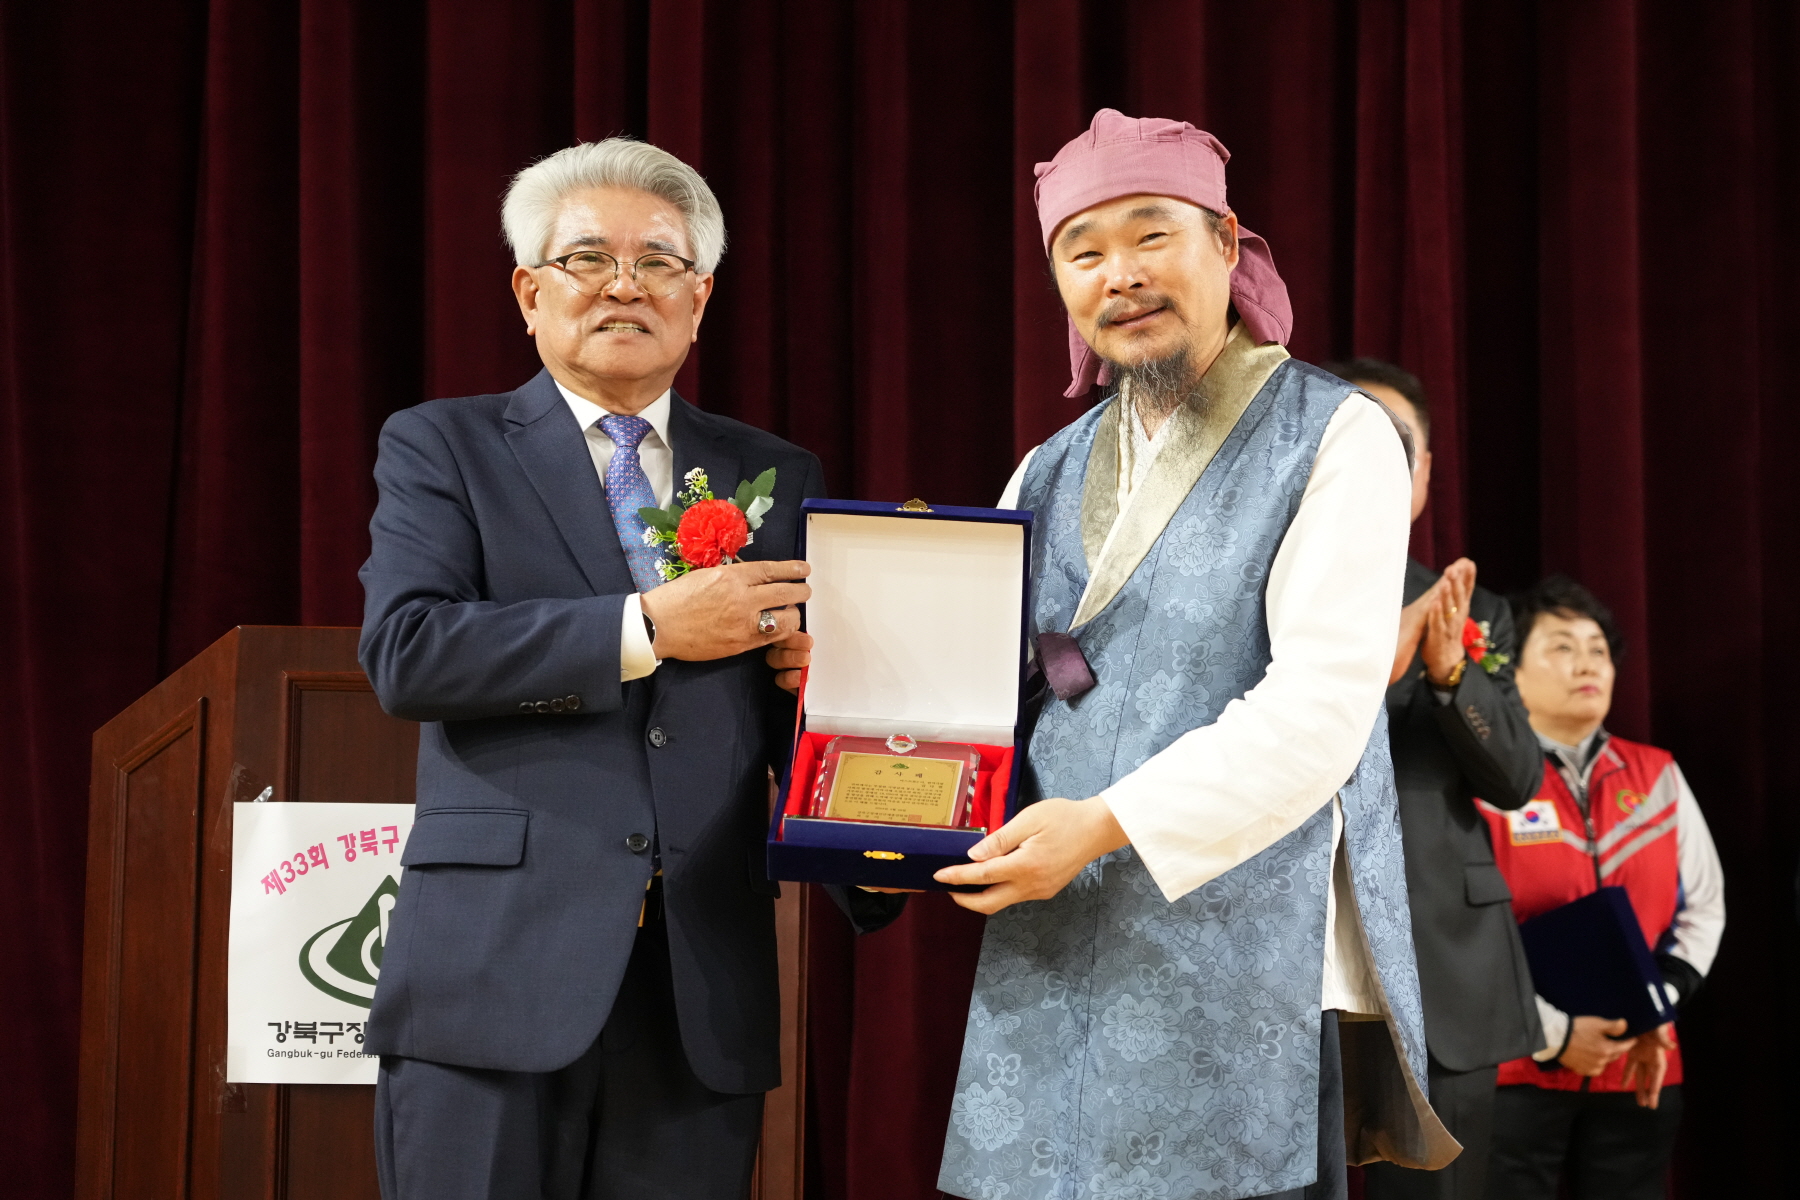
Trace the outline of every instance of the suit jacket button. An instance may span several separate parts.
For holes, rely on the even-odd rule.
[[[625,847],[634,854],[642,854],[650,847],[650,838],[640,833],[632,833],[625,840]]]
[[[540,714],[547,714],[552,710],[549,701],[541,700],[534,703],[534,711]]]
[[[581,701],[579,695],[571,694],[565,698],[564,703],[567,711],[573,712],[579,709]]]
[[[668,738],[664,731],[659,727],[652,727],[648,732],[647,737],[651,745],[656,748],[662,748],[667,744]]]
[[[554,698],[548,702],[552,713],[560,713],[565,711],[566,706],[565,701],[561,698]]]
[[[535,711],[534,703],[530,701],[522,701],[519,706],[521,712],[527,713],[531,713]]]

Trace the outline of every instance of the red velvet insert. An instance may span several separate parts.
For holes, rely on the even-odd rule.
[[[970,826],[984,826],[991,832],[1005,823],[1005,806],[1012,773],[1014,747],[970,743],[979,752],[980,763],[970,809]],[[814,789],[821,760],[832,734],[801,731],[797,735],[784,811],[788,815],[803,815]]]

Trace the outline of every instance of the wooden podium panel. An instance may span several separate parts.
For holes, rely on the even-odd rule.
[[[223,637],[95,734],[91,777],[76,1184],[76,1200],[375,1200],[372,1086],[225,1084],[227,958],[233,803],[264,798],[271,802],[413,802],[418,728],[383,713],[355,659],[358,629],[242,626]],[[769,1096],[756,1190],[760,1200],[797,1200],[801,1193],[805,889],[789,885],[780,904],[784,1087]]]
[[[271,802],[318,801],[412,802],[418,726],[384,715],[355,660],[357,629],[242,627],[220,639],[95,735],[91,787],[76,1196],[138,1200],[344,1197],[375,1198],[371,1088],[225,1084],[227,954],[233,803],[266,795]]]

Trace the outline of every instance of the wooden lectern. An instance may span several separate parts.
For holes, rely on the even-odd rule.
[[[76,1200],[377,1200],[373,1150],[373,1088],[365,1086],[225,1084],[227,951],[233,803],[266,797],[273,802],[342,801],[409,803],[413,800],[418,727],[383,714],[356,660],[356,628],[240,627],[222,638],[101,729],[95,736],[91,778]],[[788,885],[778,906],[783,1000],[783,1088],[769,1095],[755,1190],[760,1200],[800,1200],[802,1179],[805,889]]]

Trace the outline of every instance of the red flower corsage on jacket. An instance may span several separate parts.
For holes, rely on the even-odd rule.
[[[681,558],[693,567],[706,568],[733,561],[733,557],[748,541],[751,535],[745,513],[727,500],[710,499],[701,501],[686,510],[679,520],[676,533],[676,542]]]
[[[772,495],[777,473],[773,467],[761,473],[755,480],[741,482],[732,500],[714,499],[706,473],[696,467],[684,477],[685,487],[668,510],[644,506],[638,513],[647,525],[643,539],[646,545],[667,547],[667,557],[657,568],[666,582],[693,570],[734,563],[742,548],[754,541],[754,533],[773,504]]]
[[[1469,658],[1475,662],[1487,673],[1491,675],[1510,661],[1510,656],[1496,652],[1491,641],[1491,623],[1487,621],[1477,622],[1472,619],[1466,619],[1462,634],[1462,644]]]

